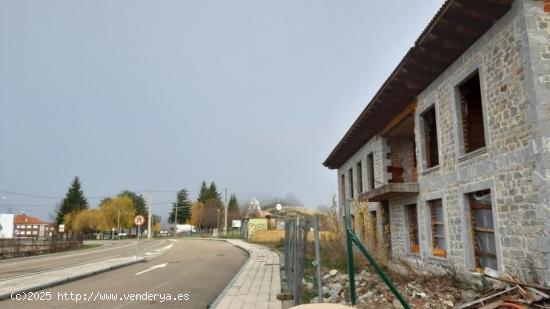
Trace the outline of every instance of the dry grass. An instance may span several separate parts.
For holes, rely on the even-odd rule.
[[[285,238],[284,234],[284,230],[266,230],[262,231],[258,231],[253,234],[249,240],[256,243],[268,243],[277,242]],[[337,235],[330,231],[320,231],[320,237],[321,241],[326,241],[336,239]],[[307,237],[308,241],[314,241],[314,237],[313,233],[308,233]]]

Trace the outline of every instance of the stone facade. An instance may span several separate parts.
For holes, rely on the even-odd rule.
[[[442,74],[417,96],[418,102],[414,113],[415,119],[414,139],[418,164],[418,181],[420,189],[418,195],[388,199],[391,231],[391,254],[394,259],[403,259],[423,270],[436,271],[444,267],[454,267],[460,274],[470,275],[475,268],[470,217],[467,194],[481,190],[490,190],[494,224],[498,271],[545,284],[550,286],[550,46],[550,14],[544,12],[542,1],[516,0],[511,9]],[[486,146],[465,155],[461,149],[461,124],[457,86],[474,72],[479,72]],[[350,167],[354,170],[353,180],[357,183],[356,162],[362,161],[363,185],[367,184],[366,155],[374,153],[375,187],[383,186],[392,176],[385,171],[388,164],[388,141],[382,136],[375,136],[338,169],[338,182],[344,174],[346,192],[340,192],[340,203],[351,197],[348,175]],[[435,168],[426,168],[424,150],[419,146],[425,143],[421,129],[421,114],[433,105],[436,110],[439,162]],[[433,256],[429,208],[427,202],[436,199],[442,199],[447,252],[445,257]],[[417,204],[420,253],[410,252],[405,205]]]

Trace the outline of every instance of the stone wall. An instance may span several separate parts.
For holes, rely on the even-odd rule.
[[[418,197],[419,220],[427,226],[421,230],[422,237],[421,264],[437,264],[454,267],[462,273],[468,274],[474,268],[469,211],[464,194],[485,189],[491,190],[499,271],[522,277],[526,280],[541,279],[548,275],[547,257],[538,247],[538,238],[544,234],[545,221],[536,211],[542,204],[541,187],[533,182],[537,159],[535,136],[536,125],[533,121],[529,96],[530,88],[526,80],[528,64],[525,57],[530,47],[524,35],[526,31],[524,15],[526,5],[538,5],[542,9],[542,2],[518,0],[514,3],[513,8],[423,92],[419,95],[417,116],[427,108],[435,104],[437,110],[440,165],[433,169],[419,171],[420,193]],[[461,153],[460,118],[459,120],[457,85],[477,70],[480,76],[486,138],[486,145],[484,149],[467,154]],[[428,211],[426,202],[435,198],[443,198],[448,255],[445,260],[431,256]],[[424,139],[416,132],[417,144],[422,145]],[[424,160],[421,152],[417,151],[419,161]],[[417,262],[418,256],[409,257]]]
[[[454,268],[462,274],[470,274],[474,264],[470,222],[465,194],[490,188],[491,193],[499,271],[515,275],[527,280],[550,284],[550,177],[550,70],[550,14],[543,12],[543,1],[515,0],[512,9],[418,96],[418,104],[415,114],[415,133],[420,195],[390,202],[391,240],[393,258],[406,260],[417,267],[432,271],[441,270],[440,266]],[[462,152],[457,90],[457,86],[477,70],[480,76],[484,118],[486,147],[468,154]],[[367,185],[366,156],[373,151],[375,160],[376,188],[386,183],[390,177],[384,167],[390,164],[386,155],[390,148],[384,137],[376,136],[363,147],[338,170],[338,181],[343,173],[347,175],[349,168],[355,169],[358,161],[363,160],[363,185]],[[423,140],[419,128],[419,117],[422,112],[435,104],[440,165],[426,170],[422,150]],[[447,258],[432,256],[428,201],[441,198],[443,203],[447,248]],[[409,252],[406,216],[403,205],[417,203],[421,254]],[[340,206],[344,200],[340,193]]]

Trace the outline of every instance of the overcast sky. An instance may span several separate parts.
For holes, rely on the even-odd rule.
[[[444,0],[400,1],[249,0],[141,1],[45,1],[1,0],[0,8],[0,190],[63,198],[71,179],[78,174],[88,197],[112,195],[124,189],[169,191],[187,188],[194,199],[202,180],[215,181],[220,189],[227,187],[244,204],[251,197],[283,197],[291,192],[309,207],[328,204],[337,187],[335,172],[322,167],[322,163],[442,4]],[[0,210],[23,211],[46,219],[58,199],[30,198],[0,192]],[[165,217],[174,193],[154,193],[155,211]],[[100,198],[91,198],[90,205],[96,206]]]

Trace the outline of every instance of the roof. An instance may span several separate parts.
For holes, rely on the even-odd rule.
[[[14,224],[51,224],[48,222],[46,222],[38,218],[25,215],[26,214],[19,214],[21,215],[16,215],[14,218]]]
[[[343,164],[358,150],[376,134],[394,117],[421,92],[442,73],[466,50],[473,44],[499,19],[511,8],[513,0],[447,0],[442,6],[406,54],[356,120],[322,165],[332,169],[338,168]]]

